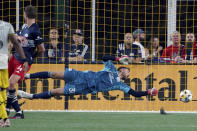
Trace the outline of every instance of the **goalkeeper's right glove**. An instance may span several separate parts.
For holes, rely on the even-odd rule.
[[[158,91],[157,90],[157,89],[153,87],[152,89],[148,89],[148,95],[156,96]]]

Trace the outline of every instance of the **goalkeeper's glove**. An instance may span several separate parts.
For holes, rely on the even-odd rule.
[[[152,89],[148,89],[148,95],[156,96],[158,91],[157,90],[157,89],[153,87]]]
[[[129,63],[129,57],[127,56],[121,56],[123,57],[119,57],[115,59],[121,63],[121,64],[128,65]]]

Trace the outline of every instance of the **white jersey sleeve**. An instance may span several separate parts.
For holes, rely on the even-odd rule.
[[[11,35],[15,34],[15,32],[13,26],[10,24],[9,23],[10,26],[8,34]]]

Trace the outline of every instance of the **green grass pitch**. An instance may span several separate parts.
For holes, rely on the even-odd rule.
[[[177,113],[172,113],[165,115],[161,115],[158,113],[145,113],[113,112],[25,112],[25,120],[11,120],[12,126],[8,128],[0,128],[0,131],[197,131],[197,114],[193,114],[189,113],[188,114],[182,113],[183,114]]]

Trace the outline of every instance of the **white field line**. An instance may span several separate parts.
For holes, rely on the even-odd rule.
[[[107,111],[103,110],[23,110],[26,112],[112,112],[117,113],[115,112],[119,113],[117,112],[126,113],[158,113],[161,111],[118,111],[114,110],[116,111],[105,110]],[[165,111],[168,113],[197,113],[197,111]],[[11,110],[11,112],[14,112],[14,110]]]

